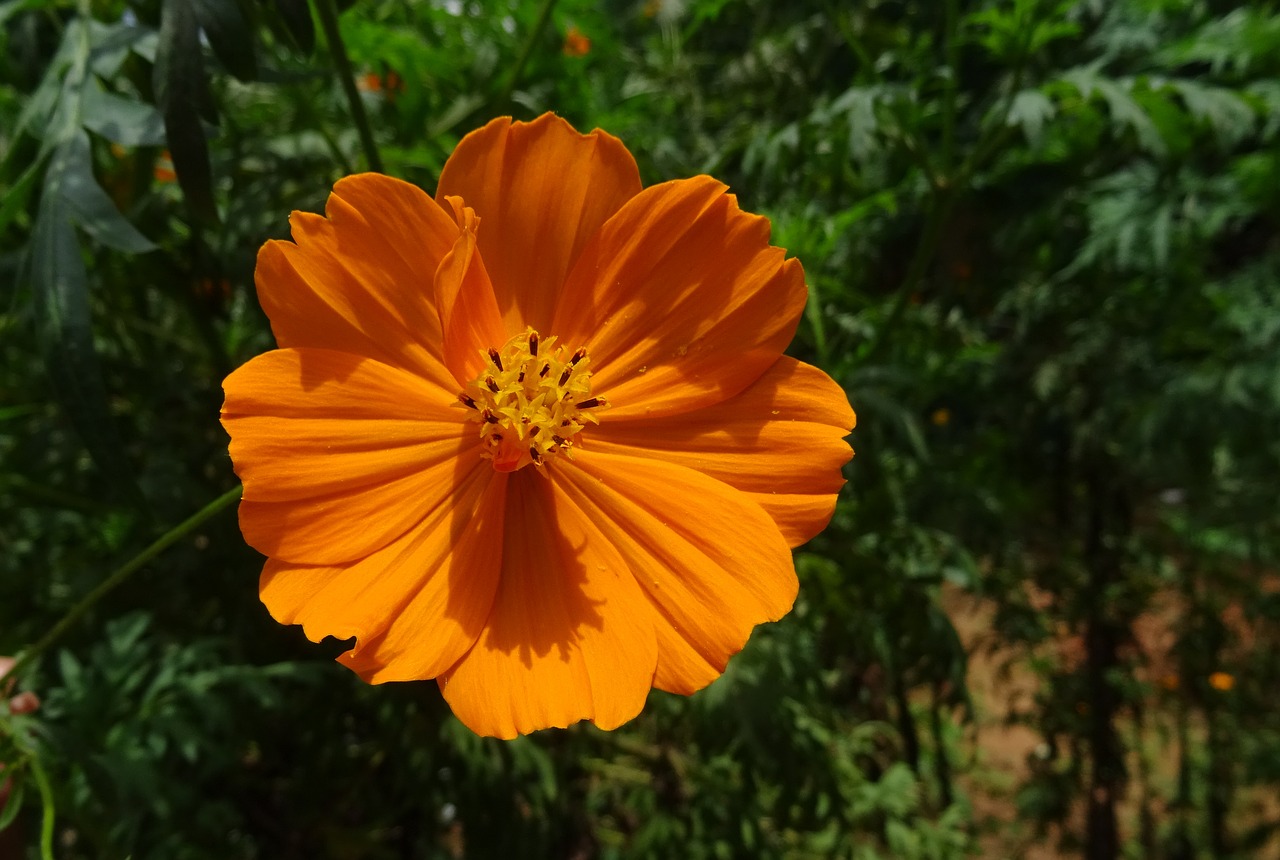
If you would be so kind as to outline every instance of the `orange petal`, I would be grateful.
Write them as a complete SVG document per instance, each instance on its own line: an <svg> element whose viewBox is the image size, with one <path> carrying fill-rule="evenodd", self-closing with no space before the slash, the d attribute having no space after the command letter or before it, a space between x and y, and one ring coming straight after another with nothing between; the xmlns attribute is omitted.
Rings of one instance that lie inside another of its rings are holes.
<svg viewBox="0 0 1280 860"><path fill-rule="evenodd" d="M797 260L784 260L784 250L769 245L769 220L742 212L724 185L706 176L654 185L632 199L608 222L584 250L567 281L552 329L564 343L588 345L594 368L593 391L607 395L612 405L609 420L674 414L718 402L744 389L775 362L792 337L807 297L802 268Z"/></svg>
<svg viewBox="0 0 1280 860"><path fill-rule="evenodd" d="M555 483L609 543L648 597L655 619L659 659L653 686L686 695L710 683L723 671L729 658L743 647L754 625L782 617L793 604L798 585L790 552L769 515L745 495L694 470L666 462L583 449L570 461L559 459L553 464Z"/></svg>
<svg viewBox="0 0 1280 860"><path fill-rule="evenodd" d="M527 469L510 477L500 586L486 629L470 652L439 680L443 694L460 720L479 735L506 737L589 718L601 728L612 729L639 714L652 682L657 656L652 614L629 571L592 522L555 490L553 483Z"/></svg>
<svg viewBox="0 0 1280 860"><path fill-rule="evenodd" d="M485 368L484 352L486 348L501 347L507 339L488 274L476 249L476 229L478 222L473 209L463 206L460 198L450 197L445 200L453 211L460 234L452 249L444 258L435 277L436 300L443 332L444 361L458 383L463 388Z"/></svg>
<svg viewBox="0 0 1280 860"><path fill-rule="evenodd" d="M599 427L592 428L585 444L591 451L653 457L692 468L744 492L772 517L790 546L798 546L824 529L834 510L837 493L844 482L840 469L854 453L844 439L856 422L843 389L821 370L784 356L753 384L735 396L710 407L671 417L614 422L609 412Z"/></svg>
<svg viewBox="0 0 1280 860"><path fill-rule="evenodd" d="M453 664L473 645L489 614L498 581L506 479L488 468L471 471L450 496L442 496L420 523L387 546L354 563L337 566L296 565L271 559L264 568L260 586L261 598L274 618L284 624L301 623L308 638L318 642L326 636L358 639L354 649L337 658L370 682L434 678Z"/></svg>
<svg viewBox="0 0 1280 860"><path fill-rule="evenodd" d="M326 217L296 211L290 219L295 243L271 240L260 249L255 276L259 297L280 346L330 349L368 356L451 387L456 384L443 365L441 329L432 294L435 272L458 238L458 225L428 195L411 184L376 174L363 174L339 180L327 202Z"/></svg>
<svg viewBox="0 0 1280 860"><path fill-rule="evenodd" d="M446 391L410 373L347 353L308 349L284 349L257 356L226 378L222 423L232 438L230 450L235 467L245 486L239 517L246 540L265 555L297 562L336 564L360 558L402 535L450 492L460 473L479 464L480 441Z"/></svg>
<svg viewBox="0 0 1280 860"><path fill-rule="evenodd" d="M599 130L583 136L564 120L549 113L529 123L513 123L509 117L498 118L463 138L444 167L436 196L439 202L452 195L460 196L484 221L477 240L509 332L521 331L528 325L547 333L561 287L578 254L602 224L642 188L634 159L619 140Z"/></svg>

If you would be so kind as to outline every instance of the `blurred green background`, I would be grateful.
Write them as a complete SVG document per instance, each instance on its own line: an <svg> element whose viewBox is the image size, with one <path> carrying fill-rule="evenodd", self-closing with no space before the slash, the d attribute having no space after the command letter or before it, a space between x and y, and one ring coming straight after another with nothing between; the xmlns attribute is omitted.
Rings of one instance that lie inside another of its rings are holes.
<svg viewBox="0 0 1280 860"><path fill-rule="evenodd" d="M205 522L95 605L18 679L43 700L38 712L13 717L0 701L0 756L11 779L0 858L39 857L42 826L56 858L643 858L1280 857L1280 515L1280 3L1209 0L606 0L363 2L336 9L330 0L8 0L0 15L0 655L27 650L114 569L236 483L217 416L224 374L273 345L251 281L257 247L286 233L290 210L321 211L333 180L369 166L343 82L353 83L386 171L431 190L460 136L499 114L528 119L548 110L623 138L648 183L708 172L730 183L745 209L772 217L775 241L805 263L811 299L792 351L842 382L859 416L848 483L831 528L796 554L802 593L791 615L758 631L721 680L689 700L654 692L642 717L612 734L585 725L508 742L476 738L452 718L432 683L368 687L330 659L344 648L274 624L256 599L260 558L243 543L230 510ZM323 24L338 19L348 75Z"/></svg>

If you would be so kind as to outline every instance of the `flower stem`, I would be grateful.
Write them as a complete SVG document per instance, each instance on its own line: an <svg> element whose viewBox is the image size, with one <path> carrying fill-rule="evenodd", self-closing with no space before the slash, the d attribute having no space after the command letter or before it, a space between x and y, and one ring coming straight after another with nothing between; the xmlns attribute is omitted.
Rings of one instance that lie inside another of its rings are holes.
<svg viewBox="0 0 1280 860"><path fill-rule="evenodd" d="M364 106L356 85L352 67L339 29L337 8L334 0L317 0L315 6L332 56L352 114L370 170L379 173L384 171Z"/></svg>
<svg viewBox="0 0 1280 860"><path fill-rule="evenodd" d="M48 777L39 761L34 756L27 760L41 797L42 809L40 840L39 844L41 860L54 860L53 847L55 816L55 807L52 789Z"/></svg>
<svg viewBox="0 0 1280 860"><path fill-rule="evenodd" d="M544 0L539 10L537 18L522 47L521 51L504 87L498 102L500 105L508 102L531 56L537 42L549 21L551 13L556 4L557 0Z"/></svg>
<svg viewBox="0 0 1280 860"><path fill-rule="evenodd" d="M16 678L69 630L99 601L163 551L193 531L203 523L241 498L243 490L238 484L178 525L172 528L137 555L113 572L66 613L61 620L34 645L23 652L16 660L6 677Z"/></svg>

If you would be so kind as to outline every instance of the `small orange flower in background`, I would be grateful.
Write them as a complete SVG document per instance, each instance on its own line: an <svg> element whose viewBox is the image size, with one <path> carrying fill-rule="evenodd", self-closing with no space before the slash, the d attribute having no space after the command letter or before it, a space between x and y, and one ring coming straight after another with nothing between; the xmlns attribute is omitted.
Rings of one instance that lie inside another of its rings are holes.
<svg viewBox="0 0 1280 860"><path fill-rule="evenodd" d="M936 426L941 427L945 427L950 423L951 415L950 410L944 407L940 407L932 412L930 418L931 422Z"/></svg>
<svg viewBox="0 0 1280 860"><path fill-rule="evenodd" d="M1235 680L1231 674L1219 671L1211 673L1208 678L1210 686L1219 691L1226 692L1234 688Z"/></svg>
<svg viewBox="0 0 1280 860"><path fill-rule="evenodd" d="M583 57L591 51L591 39L580 31L577 26L571 26L564 39L562 51L566 56L575 57Z"/></svg>
<svg viewBox="0 0 1280 860"><path fill-rule="evenodd" d="M338 181L323 216L293 213L293 241L268 241L259 254L255 283L280 348L253 359L227 378L222 418L244 491L239 520L247 541L267 556L260 596L278 622L301 624L308 638L357 639L339 660L371 683L435 678L456 715L477 734L506 737L584 720L612 729L638 715L651 688L689 695L716 679L756 626L790 610L798 587L790 550L822 531L833 512L854 417L843 391L823 371L784 356L807 298L801 265L770 244L768 220L742 212L724 185L706 175L642 188L635 161L619 140L601 131L583 136L549 113L528 124L500 118L463 138L443 169L435 199L411 184L373 173Z"/></svg>
<svg viewBox="0 0 1280 860"><path fill-rule="evenodd" d="M388 100L394 101L395 96L404 90L404 82L400 75L392 69L383 74L371 71L362 75L356 81L358 89L365 92L384 94Z"/></svg>
<svg viewBox="0 0 1280 860"><path fill-rule="evenodd" d="M154 180L160 183L171 183L176 181L176 172L174 168L170 152L166 149L162 153L157 160L153 170Z"/></svg>

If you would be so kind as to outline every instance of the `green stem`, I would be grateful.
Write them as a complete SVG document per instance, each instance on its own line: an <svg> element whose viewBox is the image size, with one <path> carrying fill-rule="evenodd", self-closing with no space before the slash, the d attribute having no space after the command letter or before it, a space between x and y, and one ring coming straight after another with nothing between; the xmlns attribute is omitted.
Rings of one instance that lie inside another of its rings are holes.
<svg viewBox="0 0 1280 860"><path fill-rule="evenodd" d="M8 674L10 678L19 678L21 672L79 622L84 615L105 596L125 581L135 572L172 545L190 533L206 521L240 499L242 495L242 487L236 486L208 504L199 511L167 532L140 553L113 572L66 613L61 620L34 645L23 652L15 662Z"/></svg>
<svg viewBox="0 0 1280 860"><path fill-rule="evenodd" d="M558 0L544 0L533 27L523 45L521 51L504 87L498 103L506 104L510 98L532 54L537 42L540 38L550 18L551 13Z"/></svg>
<svg viewBox="0 0 1280 860"><path fill-rule="evenodd" d="M55 808L53 794L47 775L38 760L34 756L27 760L31 767L31 771L41 797L42 809L40 844L41 860L54 860L53 847L53 842L55 819Z"/></svg>
<svg viewBox="0 0 1280 860"><path fill-rule="evenodd" d="M352 114L370 170L379 173L384 171L365 109L356 84L352 67L339 29L338 16L335 0L317 0L315 5L332 56Z"/></svg>

